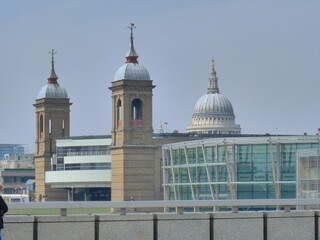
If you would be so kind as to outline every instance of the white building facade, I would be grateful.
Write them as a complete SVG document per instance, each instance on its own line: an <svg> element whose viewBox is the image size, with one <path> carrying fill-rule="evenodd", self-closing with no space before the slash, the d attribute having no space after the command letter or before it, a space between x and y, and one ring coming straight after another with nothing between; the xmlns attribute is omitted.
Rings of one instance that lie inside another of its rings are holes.
<svg viewBox="0 0 320 240"><path fill-rule="evenodd" d="M107 136L82 136L80 137L70 137L62 139L58 139L56 143L57 148L56 153L51 160L51 171L47 171L45 175L46 184L49 184L53 188L64 189L68 191L68 201L89 201L110 200L111 196L111 159L110 150L111 138Z"/></svg>

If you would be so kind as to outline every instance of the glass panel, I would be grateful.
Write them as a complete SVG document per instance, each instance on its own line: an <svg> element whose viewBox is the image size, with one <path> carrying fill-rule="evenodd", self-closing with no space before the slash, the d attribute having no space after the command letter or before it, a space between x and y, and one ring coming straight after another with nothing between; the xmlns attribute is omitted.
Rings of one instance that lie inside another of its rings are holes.
<svg viewBox="0 0 320 240"><path fill-rule="evenodd" d="M200 163L204 163L204 159L203 154L202 147L198 147L197 150L197 154L198 158L197 156L197 162Z"/></svg>
<svg viewBox="0 0 320 240"><path fill-rule="evenodd" d="M186 159L184 149L179 149L180 157L180 163L181 165L185 165L186 163Z"/></svg>
<svg viewBox="0 0 320 240"><path fill-rule="evenodd" d="M256 153L252 154L252 161L255 162L266 162L268 158L267 157L266 151L265 153Z"/></svg>
<svg viewBox="0 0 320 240"><path fill-rule="evenodd" d="M253 147L252 152L255 153L267 153L267 146L266 144L263 144L259 145L253 145Z"/></svg>
<svg viewBox="0 0 320 240"><path fill-rule="evenodd" d="M188 160L189 164L195 164L196 162L196 149L194 148L188 148L187 151L188 156Z"/></svg>

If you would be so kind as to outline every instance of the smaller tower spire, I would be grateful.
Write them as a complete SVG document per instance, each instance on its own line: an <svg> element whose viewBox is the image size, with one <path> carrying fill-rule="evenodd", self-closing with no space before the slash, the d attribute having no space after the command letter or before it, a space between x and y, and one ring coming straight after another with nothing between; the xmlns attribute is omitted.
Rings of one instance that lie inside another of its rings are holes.
<svg viewBox="0 0 320 240"><path fill-rule="evenodd" d="M52 56L51 65L52 63L51 69L51 73L49 77L48 78L48 83L51 84L57 84L57 81L58 77L55 72L54 65L54 55L58 53L53 50L55 49L53 49L49 52Z"/></svg>
<svg viewBox="0 0 320 240"><path fill-rule="evenodd" d="M127 27L129 28L131 32L130 39L130 46L129 50L126 55L126 63L138 63L137 59L138 57L138 55L134 48L133 37L133 29L134 29L137 27L132 23L129 24L131 25Z"/></svg>
<svg viewBox="0 0 320 240"><path fill-rule="evenodd" d="M208 91L206 92L211 93L219 93L218 82L218 76L217 78L215 68L214 61L212 58L212 63L211 72L209 76L209 80Z"/></svg>

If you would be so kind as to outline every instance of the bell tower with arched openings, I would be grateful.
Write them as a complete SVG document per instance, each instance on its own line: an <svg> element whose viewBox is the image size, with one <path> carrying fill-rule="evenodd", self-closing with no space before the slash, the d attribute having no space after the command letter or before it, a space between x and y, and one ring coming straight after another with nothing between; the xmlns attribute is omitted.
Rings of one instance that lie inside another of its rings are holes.
<svg viewBox="0 0 320 240"><path fill-rule="evenodd" d="M111 87L109 88L112 92L112 145L111 149L112 165L112 183L111 187L112 191L112 201L143 200L151 200L155 199L156 191L154 186L155 182L155 158L154 156L156 147L153 142L152 111L152 93L154 86L146 68L140 65L137 60L138 56L133 43L133 34L134 24L130 24L129 28L131 32L130 39L130 47L126 57L126 62L119 69L116 73Z"/></svg>
<svg viewBox="0 0 320 240"><path fill-rule="evenodd" d="M52 64L51 73L48 79L47 85L42 88L38 94L34 107L36 108L36 130L35 153L35 171L36 189L35 200L38 201L50 200L48 201L61 200L67 200L67 192L65 191L52 189L48 184L45 184L45 172L51 170L51 158L56 150L56 139L63 137L70 137L70 103L67 92L63 87L61 87L57 81L58 77L55 72L54 65L54 55L56 52L52 49L51 53L52 55Z"/></svg>

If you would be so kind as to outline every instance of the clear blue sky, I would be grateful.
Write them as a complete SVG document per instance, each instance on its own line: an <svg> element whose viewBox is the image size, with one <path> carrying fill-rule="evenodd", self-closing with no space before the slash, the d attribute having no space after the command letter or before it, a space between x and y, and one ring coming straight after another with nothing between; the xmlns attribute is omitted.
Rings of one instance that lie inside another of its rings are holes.
<svg viewBox="0 0 320 240"><path fill-rule="evenodd" d="M137 27L135 34L135 47L140 56L138 61L147 68L155 84L153 112L155 131L160 120L168 123L168 131L178 130L183 133L190 123L195 103L206 91L211 59L215 58L220 90L232 102L236 116L236 123L241 125L243 133L315 134L320 126L320 114L318 110L320 82L318 69L320 64L320 0L229 0L133 1L75 0L31 1L0 1L0 79L1 83L0 106L0 143L18 143L27 144L30 153L34 151L35 129L35 110L33 105L39 91L46 83L50 70L50 49L54 48L57 52L55 66L60 85L66 88L72 103L71 110L71 135L109 134L111 129L111 93L108 89L116 71L125 61L124 57L129 47L129 31L126 26L132 21Z"/></svg>

